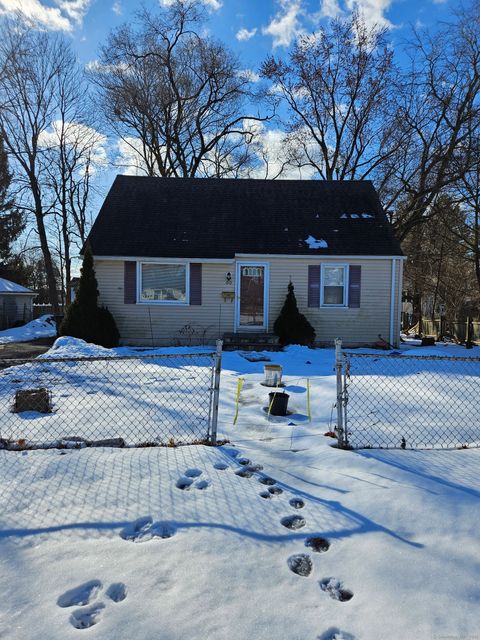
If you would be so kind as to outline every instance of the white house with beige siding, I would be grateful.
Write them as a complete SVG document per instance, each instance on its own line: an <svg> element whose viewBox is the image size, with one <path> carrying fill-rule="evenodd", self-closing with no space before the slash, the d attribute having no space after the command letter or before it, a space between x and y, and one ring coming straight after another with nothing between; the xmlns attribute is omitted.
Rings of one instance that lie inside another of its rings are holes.
<svg viewBox="0 0 480 640"><path fill-rule="evenodd" d="M138 345L210 344L227 333L256 336L270 333L285 299L289 281L293 283L299 309L315 327L317 344L331 344L336 336L351 345L369 345L382 339L397 346L400 326L403 257L371 182L272 181L200 179L170 179L117 176L88 238L94 257L101 303L108 307L116 320L123 344Z"/></svg>

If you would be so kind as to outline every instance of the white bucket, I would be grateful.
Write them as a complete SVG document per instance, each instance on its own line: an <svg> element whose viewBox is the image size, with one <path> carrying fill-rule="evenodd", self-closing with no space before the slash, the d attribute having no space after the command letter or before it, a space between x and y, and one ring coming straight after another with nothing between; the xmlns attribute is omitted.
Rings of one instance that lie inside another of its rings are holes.
<svg viewBox="0 0 480 640"><path fill-rule="evenodd" d="M264 382L265 386L272 387L277 387L281 385L282 377L282 366L274 364L264 365L265 380Z"/></svg>

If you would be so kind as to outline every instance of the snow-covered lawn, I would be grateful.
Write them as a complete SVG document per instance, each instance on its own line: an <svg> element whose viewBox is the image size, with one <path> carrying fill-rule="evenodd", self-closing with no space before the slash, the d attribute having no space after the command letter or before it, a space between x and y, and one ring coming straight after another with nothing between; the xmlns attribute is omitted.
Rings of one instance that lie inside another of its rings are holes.
<svg viewBox="0 0 480 640"><path fill-rule="evenodd" d="M251 363L237 353L224 354L219 430L231 443L218 449L200 446L139 449L101 449L0 452L0 638L11 640L65 640L82 636L110 640L227 640L428 640L445 637L467 640L478 635L479 586L478 523L480 516L480 450L424 451L341 451L331 447L332 440L322 435L329 427L335 393L332 350L293 349L270 356L284 367L293 415L269 421L264 411L269 390L261 386L263 362ZM245 378L237 426L232 425L238 376ZM306 376L310 377L312 422L307 422ZM326 543L308 543L311 537L325 539Z"/></svg>
<svg viewBox="0 0 480 640"><path fill-rule="evenodd" d="M0 344L27 342L42 338L48 338L53 337L57 334L55 321L51 315L44 315L20 327L12 328L0 331Z"/></svg>
<svg viewBox="0 0 480 640"><path fill-rule="evenodd" d="M30 444L46 446L64 440L86 439L91 440L122 438L129 446L145 443L192 442L205 439L208 432L212 355L198 349L195 355L186 355L186 350L178 350L174 358L145 356L143 352L123 349L109 350L68 337L60 337L48 352L26 364L10 367L0 371L0 437L13 441L24 440ZM46 388L51 394L52 412L26 411L15 413L11 411L17 391ZM57 360L64 357L82 358L87 360Z"/></svg>

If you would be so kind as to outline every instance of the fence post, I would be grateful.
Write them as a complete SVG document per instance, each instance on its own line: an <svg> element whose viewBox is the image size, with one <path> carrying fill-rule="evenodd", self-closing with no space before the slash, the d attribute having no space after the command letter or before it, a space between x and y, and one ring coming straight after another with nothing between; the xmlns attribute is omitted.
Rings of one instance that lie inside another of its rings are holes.
<svg viewBox="0 0 480 640"><path fill-rule="evenodd" d="M220 383L222 352L223 341L219 339L216 342L216 348L214 369L213 390L213 406L211 424L211 433L210 435L211 443L214 447L217 443L217 435L218 413Z"/></svg>
<svg viewBox="0 0 480 640"><path fill-rule="evenodd" d="M337 417L337 436L339 449L345 447L344 427L343 398L343 390L342 369L343 365L342 346L342 340L339 338L335 338L335 359L336 381L337 401L336 399Z"/></svg>

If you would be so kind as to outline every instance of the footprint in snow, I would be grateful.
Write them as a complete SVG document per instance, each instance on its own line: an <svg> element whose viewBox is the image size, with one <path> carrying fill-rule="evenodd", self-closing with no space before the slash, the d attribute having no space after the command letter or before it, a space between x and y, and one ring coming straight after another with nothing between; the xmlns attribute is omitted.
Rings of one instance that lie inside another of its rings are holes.
<svg viewBox="0 0 480 640"><path fill-rule="evenodd" d="M305 506L305 502L302 499L295 497L291 499L290 498L289 505L296 509L301 509Z"/></svg>
<svg viewBox="0 0 480 640"><path fill-rule="evenodd" d="M239 477L246 478L251 478L255 472L249 469L249 467L245 467L235 471L235 475Z"/></svg>
<svg viewBox="0 0 480 640"><path fill-rule="evenodd" d="M271 486L268 488L268 492L272 495L279 495L283 493L283 489L277 486Z"/></svg>
<svg viewBox="0 0 480 640"><path fill-rule="evenodd" d="M331 578L326 578L319 582L321 589L325 592L329 594L331 598L341 602L345 602L350 600L354 594L349 590L344 588L342 583L338 579L330 577Z"/></svg>
<svg viewBox="0 0 480 640"><path fill-rule="evenodd" d="M99 622L105 605L102 603L98 603L86 609L80 609L72 613L70 617L70 621L73 627L77 629L86 629L93 626Z"/></svg>
<svg viewBox="0 0 480 640"><path fill-rule="evenodd" d="M127 589L124 583L118 582L120 583L112 583L105 592L106 596L110 598L113 602L118 603L126 599L127 593Z"/></svg>
<svg viewBox="0 0 480 640"><path fill-rule="evenodd" d="M205 480L200 480L202 481L198 481L195 485L195 488L200 490L204 490L208 488L209 484L209 482Z"/></svg>
<svg viewBox="0 0 480 640"><path fill-rule="evenodd" d="M245 466L250 464L251 462L248 458L244 457L239 457L241 458L236 458L236 460L240 465Z"/></svg>
<svg viewBox="0 0 480 640"><path fill-rule="evenodd" d="M213 465L216 470L223 470L221 471L228 469L228 466L230 466L224 463L220 462L218 463L216 463Z"/></svg>
<svg viewBox="0 0 480 640"><path fill-rule="evenodd" d="M270 477L266 476L262 476L259 478L259 482L262 484L270 486L276 484L276 480Z"/></svg>
<svg viewBox="0 0 480 640"><path fill-rule="evenodd" d="M263 491L259 494L262 498L266 499L270 499L274 496L268 491Z"/></svg>
<svg viewBox="0 0 480 640"><path fill-rule="evenodd" d="M193 484L193 479L185 476L180 478L179 478L176 483L176 487L181 490L188 490L190 489L192 484Z"/></svg>
<svg viewBox="0 0 480 640"><path fill-rule="evenodd" d="M57 605L63 608L74 606L83 606L88 604L94 600L97 596L102 587L102 583L98 580L92 580L67 591L58 598Z"/></svg>
<svg viewBox="0 0 480 640"><path fill-rule="evenodd" d="M326 538L316 536L314 537L307 538L305 542L305 546L311 548L315 552L319 552L319 553L328 551L330 547L330 543Z"/></svg>
<svg viewBox="0 0 480 640"><path fill-rule="evenodd" d="M153 522L151 517L147 516L136 520L133 524L126 527L119 535L125 540L137 543L150 541L154 538L166 539L174 536L176 532L175 528L168 522Z"/></svg>
<svg viewBox="0 0 480 640"><path fill-rule="evenodd" d="M340 629L332 627L325 632L320 636L319 636L317 640L355 640L353 635L342 631Z"/></svg>
<svg viewBox="0 0 480 640"><path fill-rule="evenodd" d="M202 470L195 468L190 468L185 471L184 476L185 476L189 478L195 478L199 477L202 473Z"/></svg>
<svg viewBox="0 0 480 640"><path fill-rule="evenodd" d="M300 576L304 577L308 577L312 572L313 566L310 556L306 554L297 554L289 557L287 561L288 566L292 572Z"/></svg>
<svg viewBox="0 0 480 640"><path fill-rule="evenodd" d="M281 524L285 527L292 530L297 530L304 527L306 524L306 520L299 515L292 515L284 517L280 520Z"/></svg>
<svg viewBox="0 0 480 640"><path fill-rule="evenodd" d="M61 608L76 606L80 606L83 608L73 611L70 617L70 622L75 629L86 629L96 625L100 620L106 604L99 602L87 607L97 596L102 588L102 583L98 580L92 580L66 592L58 598L57 603ZM115 603L125 600L127 593L126 585L120 582L111 584L104 594Z"/></svg>

